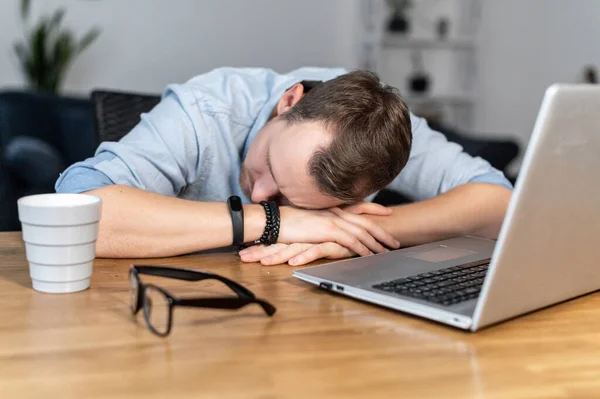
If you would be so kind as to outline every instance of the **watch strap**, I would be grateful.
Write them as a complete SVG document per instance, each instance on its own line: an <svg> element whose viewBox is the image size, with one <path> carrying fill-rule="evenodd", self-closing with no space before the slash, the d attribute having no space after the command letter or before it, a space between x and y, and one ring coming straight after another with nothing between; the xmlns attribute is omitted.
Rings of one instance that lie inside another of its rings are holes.
<svg viewBox="0 0 600 399"><path fill-rule="evenodd" d="M232 240L234 245L238 246L244 244L244 218L242 202L239 196L232 196L228 198L227 203L231 218L232 222L233 231L233 235Z"/></svg>

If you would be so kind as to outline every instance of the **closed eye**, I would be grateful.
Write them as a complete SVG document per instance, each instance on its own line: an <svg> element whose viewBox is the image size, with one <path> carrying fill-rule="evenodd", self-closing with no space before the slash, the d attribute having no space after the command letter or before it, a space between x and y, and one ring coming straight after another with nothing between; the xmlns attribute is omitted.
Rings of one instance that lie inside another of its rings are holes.
<svg viewBox="0 0 600 399"><path fill-rule="evenodd" d="M266 156L266 163L270 174L277 187L280 188L280 186L277 182L274 176L271 163L270 151L270 147L267 151Z"/></svg>

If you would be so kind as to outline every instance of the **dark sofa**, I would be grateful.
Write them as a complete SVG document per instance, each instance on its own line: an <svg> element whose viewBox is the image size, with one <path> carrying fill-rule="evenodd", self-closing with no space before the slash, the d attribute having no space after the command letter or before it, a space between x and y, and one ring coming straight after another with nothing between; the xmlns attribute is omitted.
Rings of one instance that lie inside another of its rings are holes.
<svg viewBox="0 0 600 399"><path fill-rule="evenodd" d="M93 155L99 141L95 133L92 103L87 99L64 97L47 93L28 91L2 91L0 95L0 231L20 230L15 201L21 196L54 191L54 183L66 166Z"/></svg>

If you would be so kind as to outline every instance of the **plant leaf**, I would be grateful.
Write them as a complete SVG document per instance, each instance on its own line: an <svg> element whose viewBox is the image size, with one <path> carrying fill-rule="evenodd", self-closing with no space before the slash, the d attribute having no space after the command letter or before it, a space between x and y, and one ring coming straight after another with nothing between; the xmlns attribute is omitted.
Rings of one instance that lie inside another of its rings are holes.
<svg viewBox="0 0 600 399"><path fill-rule="evenodd" d="M49 71L48 72L48 79L47 86L48 90L57 91L59 88L65 75L70 63L71 63L76 51L73 36L69 31L64 31L59 34L53 48Z"/></svg>
<svg viewBox="0 0 600 399"><path fill-rule="evenodd" d="M50 20L48 24L48 28L49 34L53 33L55 30L59 28L62 21L66 12L66 8L60 7L62 8L57 9Z"/></svg>
<svg viewBox="0 0 600 399"><path fill-rule="evenodd" d="M29 0L21 0L21 17L24 22L27 18L28 18L30 10L31 1Z"/></svg>
<svg viewBox="0 0 600 399"><path fill-rule="evenodd" d="M91 29L80 41L77 48L77 53L81 53L82 52L88 47L98 38L101 33L101 31L99 28L95 27L96 28Z"/></svg>
<svg viewBox="0 0 600 399"><path fill-rule="evenodd" d="M14 50L19 60L23 72L30 86L37 89L55 92L59 90L62 81L75 57L89 47L101 35L101 30L96 27L87 32L81 39L77 41L71 30L62 27L66 11L63 6L54 11L52 15L41 17L34 26L25 31L25 42L18 42L14 44ZM29 17L31 0L21 0L21 15L24 21Z"/></svg>
<svg viewBox="0 0 600 399"><path fill-rule="evenodd" d="M43 18L33 29L30 36L30 47L33 76L35 82L35 86L42 89L47 75L48 66L47 47L48 41L47 26L48 22L46 18Z"/></svg>

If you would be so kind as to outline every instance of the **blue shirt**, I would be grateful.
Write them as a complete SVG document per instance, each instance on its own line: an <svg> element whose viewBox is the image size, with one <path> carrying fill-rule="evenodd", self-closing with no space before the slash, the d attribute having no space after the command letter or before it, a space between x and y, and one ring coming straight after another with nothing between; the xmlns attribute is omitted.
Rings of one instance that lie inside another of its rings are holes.
<svg viewBox="0 0 600 399"><path fill-rule="evenodd" d="M242 193L239 183L240 167L257 132L264 126L283 93L300 80L328 80L347 72L343 69L303 68L282 75L269 69L255 68L219 68L193 78L186 83L169 85L164 92L161 101L152 111L143 115L139 124L118 142L104 142L98 148L94 157L70 166L61 175L56 183L56 191L62 193L79 193L114 184L127 185L168 196L200 201L225 201L230 195L239 195L246 204L251 201ZM467 155L459 145L447 141L441 133L432 130L424 119L411 115L413 142L408 163L388 188L399 192L415 200L431 198L467 182L481 182L500 185L512 189L511 184L500 171L496 170L485 160ZM365 200L373 200L375 193Z"/></svg>

